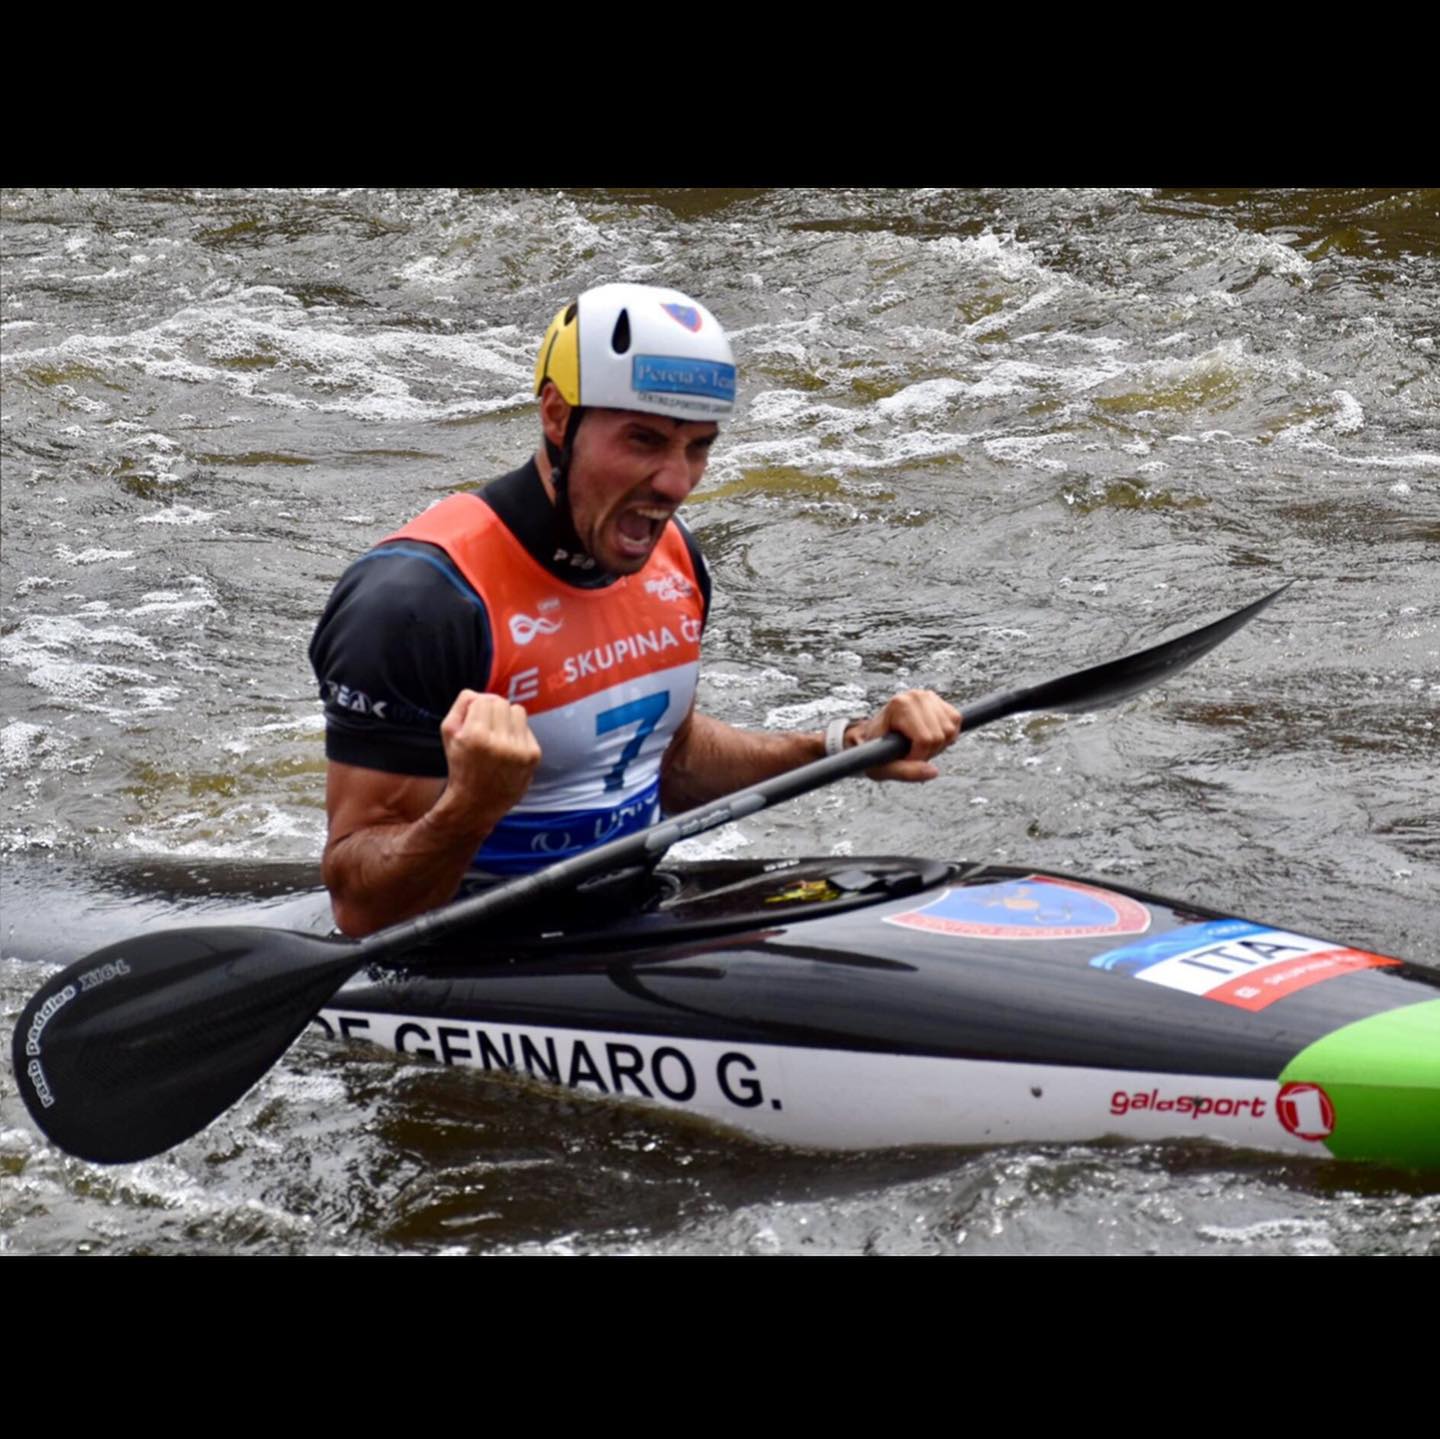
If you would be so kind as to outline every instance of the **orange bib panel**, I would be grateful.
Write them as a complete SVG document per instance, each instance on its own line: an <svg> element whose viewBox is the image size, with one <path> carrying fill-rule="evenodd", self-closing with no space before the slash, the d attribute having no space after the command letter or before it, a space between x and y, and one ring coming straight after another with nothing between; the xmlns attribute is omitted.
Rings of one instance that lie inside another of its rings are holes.
<svg viewBox="0 0 1440 1439"><path fill-rule="evenodd" d="M660 759L694 699L704 613L702 596L687 544L677 525L668 524L643 570L599 589L578 589L554 577L533 558L488 505L473 495L455 495L441 502L386 539L420 541L441 547L481 597L489 620L494 657L489 676L477 676L474 686L523 705L543 753L540 765L524 800L492 831L474 860L479 868L502 875L527 872L653 823L658 814Z"/></svg>

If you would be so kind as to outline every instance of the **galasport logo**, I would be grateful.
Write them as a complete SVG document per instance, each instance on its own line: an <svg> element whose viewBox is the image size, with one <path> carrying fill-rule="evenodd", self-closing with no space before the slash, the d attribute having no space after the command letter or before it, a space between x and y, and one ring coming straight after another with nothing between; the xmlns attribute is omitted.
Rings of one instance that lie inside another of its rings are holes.
<svg viewBox="0 0 1440 1439"><path fill-rule="evenodd" d="M1291 1082L1282 1087L1276 1101L1277 1115L1283 1127L1290 1133L1303 1140L1316 1141L1323 1140L1333 1133L1335 1125L1335 1112L1333 1104L1325 1090L1316 1084Z"/></svg>
<svg viewBox="0 0 1440 1439"><path fill-rule="evenodd" d="M1267 1101L1260 1096L1244 1097L1194 1095L1190 1094L1166 1095L1156 1088L1149 1091L1126 1092L1117 1090L1111 1095L1110 1114L1119 1116L1134 1112L1174 1112L1197 1120L1204 1116L1247 1118L1264 1116Z"/></svg>

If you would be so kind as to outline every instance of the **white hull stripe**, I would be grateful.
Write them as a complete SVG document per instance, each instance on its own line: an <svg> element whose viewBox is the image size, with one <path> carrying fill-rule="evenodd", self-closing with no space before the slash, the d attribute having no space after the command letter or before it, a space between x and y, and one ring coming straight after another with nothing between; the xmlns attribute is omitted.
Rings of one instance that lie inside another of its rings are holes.
<svg viewBox="0 0 1440 1439"><path fill-rule="evenodd" d="M1016 1142L1087 1142L1111 1135L1142 1142L1197 1137L1239 1146L1329 1157L1323 1143L1291 1133L1282 1122L1274 1081L718 1042L691 1038L476 1022L326 1009L317 1023L329 1037L367 1040L387 1049L449 1064L508 1072L588 1092L668 1105L780 1143L817 1148L862 1149L918 1145L987 1145Z"/></svg>

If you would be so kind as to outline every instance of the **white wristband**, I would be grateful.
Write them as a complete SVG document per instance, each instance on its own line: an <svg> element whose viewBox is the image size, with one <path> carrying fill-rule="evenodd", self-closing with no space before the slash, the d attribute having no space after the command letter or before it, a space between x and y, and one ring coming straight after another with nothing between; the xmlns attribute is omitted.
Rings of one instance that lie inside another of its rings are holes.
<svg viewBox="0 0 1440 1439"><path fill-rule="evenodd" d="M824 753L827 757L839 754L844 748L845 735L848 728L855 721L844 717L831 720L824 733Z"/></svg>

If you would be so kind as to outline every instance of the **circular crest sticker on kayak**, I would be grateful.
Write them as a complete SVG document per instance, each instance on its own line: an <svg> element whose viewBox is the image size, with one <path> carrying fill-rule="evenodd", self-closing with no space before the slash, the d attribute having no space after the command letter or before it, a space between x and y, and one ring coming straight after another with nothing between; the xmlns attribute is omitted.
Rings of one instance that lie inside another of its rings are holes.
<svg viewBox="0 0 1440 1439"><path fill-rule="evenodd" d="M950 888L922 907L886 918L887 923L957 937L1046 940L1145 933L1151 923L1148 907L1128 897L1077 882L1033 874L1024 879Z"/></svg>
<svg viewBox="0 0 1440 1439"><path fill-rule="evenodd" d="M1334 1131L1335 1113L1332 1101L1321 1086L1307 1083L1289 1082L1281 1088L1276 1101L1277 1114L1283 1127L1290 1133L1304 1140L1318 1141L1326 1138Z"/></svg>

